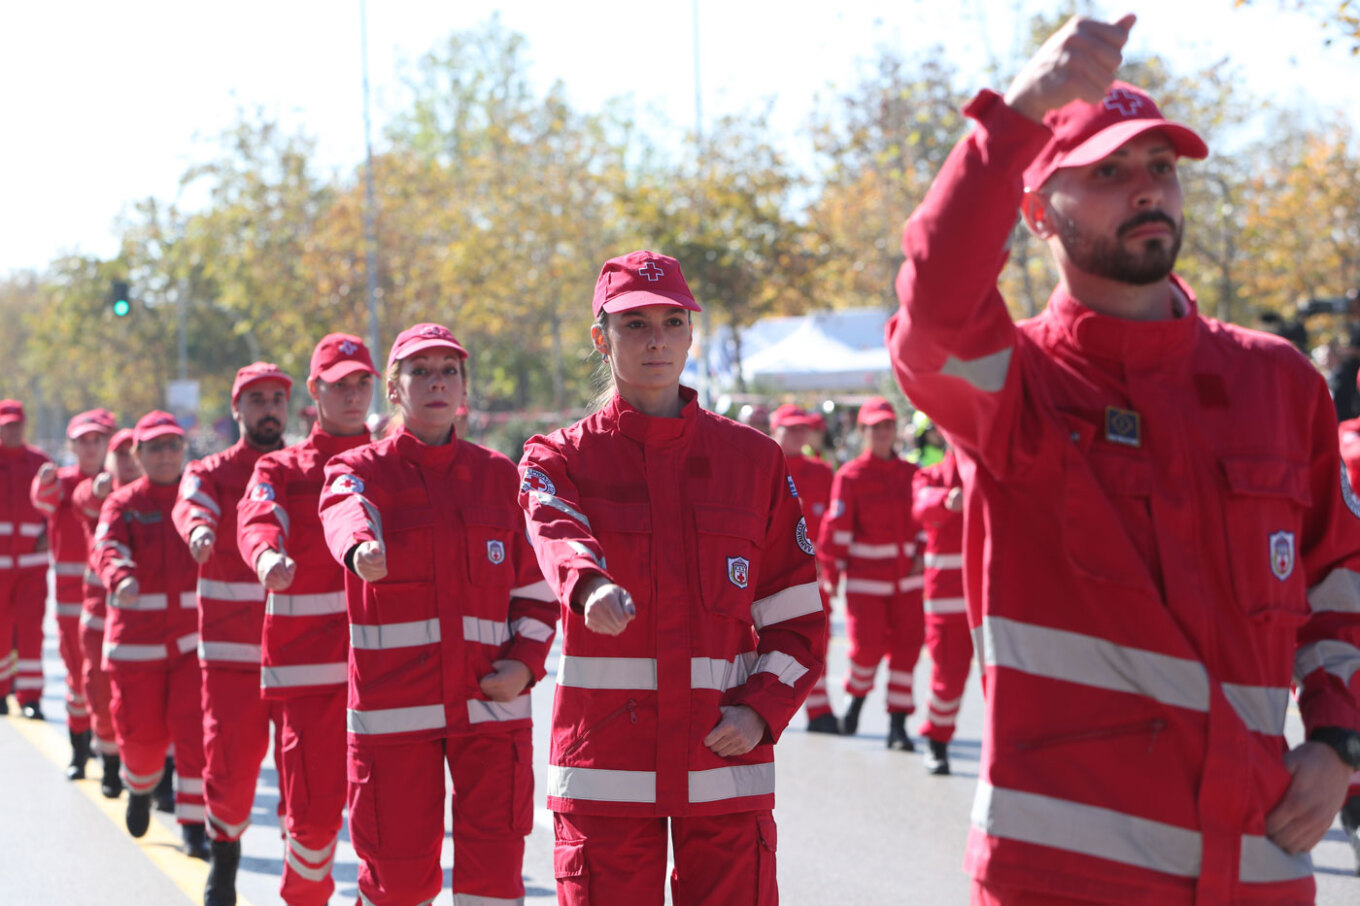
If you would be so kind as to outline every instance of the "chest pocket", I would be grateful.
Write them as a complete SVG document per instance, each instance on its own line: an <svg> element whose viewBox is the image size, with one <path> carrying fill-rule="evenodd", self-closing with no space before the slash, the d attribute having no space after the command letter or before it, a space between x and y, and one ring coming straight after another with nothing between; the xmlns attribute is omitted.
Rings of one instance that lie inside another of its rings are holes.
<svg viewBox="0 0 1360 906"><path fill-rule="evenodd" d="M759 553L765 530L764 519L744 509L706 504L694 504L700 589L705 608L714 613L752 625L751 608L758 582Z"/></svg>
<svg viewBox="0 0 1360 906"><path fill-rule="evenodd" d="M434 516L431 507L426 506L391 507L381 513L384 540L387 552L388 575L386 579L392 583L425 581L433 578L433 540Z"/></svg>
<svg viewBox="0 0 1360 906"><path fill-rule="evenodd" d="M1076 571L1090 579L1123 585L1147 582L1156 550L1150 514L1152 471L1146 455L1136 451L1123 452L1103 448L1094 443L1095 427L1070 414L1064 418L1070 437L1064 453L1062 546Z"/></svg>
<svg viewBox="0 0 1360 906"><path fill-rule="evenodd" d="M515 573L511 559L513 533L522 520L516 521L514 512L505 508L478 506L468 506L461 510L466 533L465 551L470 584L481 587L511 587Z"/></svg>
<svg viewBox="0 0 1360 906"><path fill-rule="evenodd" d="M1220 463L1228 489L1223 509L1224 530L1235 600L1251 616L1273 614L1300 617L1308 615L1306 575L1301 560L1303 515L1311 503L1306 466L1283 459L1238 458L1224 457Z"/></svg>

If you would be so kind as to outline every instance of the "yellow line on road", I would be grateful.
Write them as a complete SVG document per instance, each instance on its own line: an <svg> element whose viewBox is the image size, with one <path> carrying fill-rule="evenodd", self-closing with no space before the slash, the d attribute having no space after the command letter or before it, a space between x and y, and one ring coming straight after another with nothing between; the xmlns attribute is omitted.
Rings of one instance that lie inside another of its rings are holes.
<svg viewBox="0 0 1360 906"><path fill-rule="evenodd" d="M184 855L180 848L181 842L176 831L166 827L153 813L153 819L146 834L140 840L127 836L193 903L201 903L209 867L207 862ZM69 762L69 743L56 724L11 718L8 723L51 762L63 770ZM120 799L106 799L100 790L100 760L97 755L91 757L87 770L90 775L85 781L76 781L76 786L99 810L125 834L126 791ZM238 892L236 906L252 906Z"/></svg>

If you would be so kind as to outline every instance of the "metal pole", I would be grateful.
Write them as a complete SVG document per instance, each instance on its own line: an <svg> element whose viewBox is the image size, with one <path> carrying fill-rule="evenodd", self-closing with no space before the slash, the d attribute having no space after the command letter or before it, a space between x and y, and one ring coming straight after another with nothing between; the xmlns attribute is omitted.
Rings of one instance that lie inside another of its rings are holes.
<svg viewBox="0 0 1360 906"><path fill-rule="evenodd" d="M367 298L369 319L368 345L376 361L382 361L379 330L377 290L377 245L374 192L374 172L371 136L370 91L368 68L366 0L360 0L364 136L366 152L364 230L366 253ZM380 391L374 394L370 410L375 414L380 412L384 393Z"/></svg>
<svg viewBox="0 0 1360 906"><path fill-rule="evenodd" d="M703 128L700 62L699 0L692 0L692 30L694 85L694 122L696 162L695 225L696 239L703 224L702 202L703 190L701 177L703 166ZM704 305L704 311L699 313L699 339L700 355L698 366L697 392L699 405L704 408L711 408L711 393L709 369L711 337L709 327L708 306Z"/></svg>
<svg viewBox="0 0 1360 906"><path fill-rule="evenodd" d="M187 330L186 301L187 293L181 289L177 294L177 357L178 377L179 381L187 381Z"/></svg>

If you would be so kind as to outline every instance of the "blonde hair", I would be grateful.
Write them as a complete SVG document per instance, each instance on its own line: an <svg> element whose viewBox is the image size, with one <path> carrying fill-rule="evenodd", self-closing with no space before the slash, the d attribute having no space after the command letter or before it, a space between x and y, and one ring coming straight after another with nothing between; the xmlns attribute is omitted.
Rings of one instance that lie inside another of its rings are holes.
<svg viewBox="0 0 1360 906"><path fill-rule="evenodd" d="M589 405L589 412L599 411L609 404L616 392L612 370L606 355L592 349L594 353L600 355L600 361L591 377L591 382L595 391ZM607 337L609 318L609 314L602 310L597 317L595 324Z"/></svg>

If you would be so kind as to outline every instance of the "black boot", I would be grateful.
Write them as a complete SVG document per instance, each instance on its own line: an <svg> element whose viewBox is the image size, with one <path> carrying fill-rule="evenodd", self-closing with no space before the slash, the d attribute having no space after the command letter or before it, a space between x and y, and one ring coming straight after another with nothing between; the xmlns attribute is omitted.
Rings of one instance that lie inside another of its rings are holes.
<svg viewBox="0 0 1360 906"><path fill-rule="evenodd" d="M0 716L7 716L9 713L8 694L0 697Z"/></svg>
<svg viewBox="0 0 1360 906"><path fill-rule="evenodd" d="M172 756L166 758L163 774L154 791L155 806L158 811L169 813L173 813L175 809L174 774L174 760Z"/></svg>
<svg viewBox="0 0 1360 906"><path fill-rule="evenodd" d="M130 834L135 838L141 838L146 832L150 824L151 794L144 794L130 793L125 814L125 825Z"/></svg>
<svg viewBox="0 0 1360 906"><path fill-rule="evenodd" d="M947 750L947 743L932 740L928 740L929 751L924 760L924 764L928 773L932 775L944 776L950 774L950 768Z"/></svg>
<svg viewBox="0 0 1360 906"><path fill-rule="evenodd" d="M812 719L808 722L807 732L812 733L819 733L835 735L840 735L840 725L833 713L826 713Z"/></svg>
<svg viewBox="0 0 1360 906"><path fill-rule="evenodd" d="M235 883L241 852L241 841L215 841L211 842L211 866L204 890L204 906L235 906L237 899L235 888Z"/></svg>
<svg viewBox="0 0 1360 906"><path fill-rule="evenodd" d="M31 720L42 721L46 719L41 709L41 703L38 699L34 701L22 704L21 709L23 716Z"/></svg>
<svg viewBox="0 0 1360 906"><path fill-rule="evenodd" d="M893 712L889 714L890 727L887 739L887 748L896 749L907 752L914 752L915 748L907 732L906 727L907 713Z"/></svg>
<svg viewBox="0 0 1360 906"><path fill-rule="evenodd" d="M72 749L71 759L65 773L68 780L86 779L86 764L90 755L90 743L91 733L88 729L79 733L68 731Z"/></svg>
<svg viewBox="0 0 1360 906"><path fill-rule="evenodd" d="M841 722L841 735L851 736L855 735L857 730L861 711L865 701L865 696L853 696Z"/></svg>
<svg viewBox="0 0 1360 906"><path fill-rule="evenodd" d="M1360 794L1350 798L1343 806L1340 813L1341 822L1356 859L1356 873L1360 876Z"/></svg>
<svg viewBox="0 0 1360 906"><path fill-rule="evenodd" d="M101 780L101 792L106 798L115 799L121 795L123 788L120 772L121 765L119 754L101 754L103 770L103 776Z"/></svg>
<svg viewBox="0 0 1360 906"><path fill-rule="evenodd" d="M181 825L182 845L183 852L188 856L208 861L210 853L204 823L186 823Z"/></svg>

